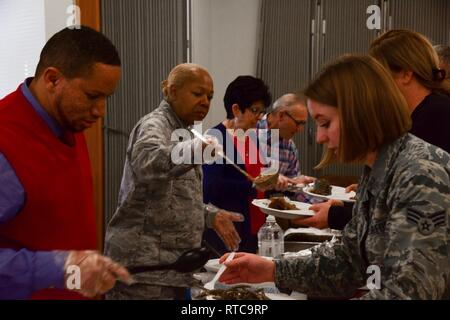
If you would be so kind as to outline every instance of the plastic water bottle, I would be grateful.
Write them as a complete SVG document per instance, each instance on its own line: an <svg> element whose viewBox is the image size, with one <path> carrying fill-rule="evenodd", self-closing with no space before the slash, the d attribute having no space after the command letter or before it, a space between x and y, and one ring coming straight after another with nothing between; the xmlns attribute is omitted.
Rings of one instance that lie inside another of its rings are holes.
<svg viewBox="0 0 450 320"><path fill-rule="evenodd" d="M274 216L268 215L266 219L266 223L262 226L258 232L258 253L260 256L275 257L281 255L284 251L284 245L283 232L279 225L277 224Z"/></svg>

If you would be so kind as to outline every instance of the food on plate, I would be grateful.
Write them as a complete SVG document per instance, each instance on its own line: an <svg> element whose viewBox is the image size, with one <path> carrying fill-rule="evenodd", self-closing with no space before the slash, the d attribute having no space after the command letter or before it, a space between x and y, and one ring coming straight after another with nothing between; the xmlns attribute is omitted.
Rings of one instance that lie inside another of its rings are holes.
<svg viewBox="0 0 450 320"><path fill-rule="evenodd" d="M296 210L298 209L295 205L290 203L286 201L284 197L273 197L269 199L271 201L268 206L269 208L281 210Z"/></svg>
<svg viewBox="0 0 450 320"><path fill-rule="evenodd" d="M255 186L257 186L259 188L269 189L275 187L278 181L279 172L275 174L268 174L270 175L261 174L255 178L253 182Z"/></svg>
<svg viewBox="0 0 450 320"><path fill-rule="evenodd" d="M214 300L270 300L265 294L263 288L258 289L254 289L247 285L239 285L228 289L217 289L209 290L205 289L199 294L198 298L203 298L207 296L211 296Z"/></svg>
<svg viewBox="0 0 450 320"><path fill-rule="evenodd" d="M309 191L312 193L313 193L326 196L331 195L331 188L332 190L330 183L325 179L317 179L314 183L313 188Z"/></svg>

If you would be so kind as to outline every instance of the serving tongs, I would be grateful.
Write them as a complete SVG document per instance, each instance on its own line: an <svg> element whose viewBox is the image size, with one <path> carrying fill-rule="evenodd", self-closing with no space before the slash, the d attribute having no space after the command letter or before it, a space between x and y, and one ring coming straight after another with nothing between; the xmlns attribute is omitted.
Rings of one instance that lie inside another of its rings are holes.
<svg viewBox="0 0 450 320"><path fill-rule="evenodd" d="M218 151L217 154L221 157L226 160L228 164L230 164L241 173L245 176L251 181L254 182L255 178L253 177L244 170L237 165L230 159L221 151ZM198 138L203 142L209 145L211 144L203 135L194 129L191 129L191 132Z"/></svg>
<svg viewBox="0 0 450 320"><path fill-rule="evenodd" d="M261 174L255 178L249 174L244 170L237 165L220 150L216 153L224 159L236 169L245 176L253 183L253 187L265 188L266 189L271 186L277 184L279 172L274 172L268 173L269 171L265 174ZM194 135L194 136L198 138L203 142L209 145L211 144L203 135L194 129L191 129L191 131Z"/></svg>

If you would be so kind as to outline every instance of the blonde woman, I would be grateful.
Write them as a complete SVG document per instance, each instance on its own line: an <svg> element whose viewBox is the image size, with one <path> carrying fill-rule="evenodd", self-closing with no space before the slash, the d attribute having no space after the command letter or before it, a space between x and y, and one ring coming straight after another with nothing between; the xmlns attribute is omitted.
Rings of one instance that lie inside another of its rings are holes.
<svg viewBox="0 0 450 320"><path fill-rule="evenodd" d="M428 142L450 152L450 80L446 78L445 70L439 68L439 58L431 43L426 37L419 33L407 30L391 30L378 37L370 46L369 53L386 67L391 73L398 87L404 96L407 102L412 121L411 133Z"/></svg>
<svg viewBox="0 0 450 320"><path fill-rule="evenodd" d="M369 50L370 54L380 62L389 70L394 79L396 84L407 101L409 112L412 122L410 133L450 153L450 79L446 78L446 73L443 69L439 69L439 58L428 39L419 33L407 30L392 30L383 34L372 42ZM329 202L314 205L311 209L317 212L314 216L297 222L298 223L318 228L325 228L329 226L335 229L342 229L351 218L351 211L340 203Z"/></svg>
<svg viewBox="0 0 450 320"><path fill-rule="evenodd" d="M450 157L448 153L409 134L410 122L407 104L388 72L375 59L365 56L344 56L325 68L305 91L308 101L308 109L317 126L317 141L327 146L327 153L318 166L323 166L333 161L344 163L362 162L366 166L360 181L353 218L344 230L342 241L323 244L313 249L312 255L272 261L254 255L239 253L230 263L220 280L227 283L275 281L277 286L306 293L311 296L351 296L358 287L368 284L371 289L360 299L440 299L444 292L449 271L448 224L450 212ZM367 270L380 270L375 273L375 281L368 281Z"/></svg>

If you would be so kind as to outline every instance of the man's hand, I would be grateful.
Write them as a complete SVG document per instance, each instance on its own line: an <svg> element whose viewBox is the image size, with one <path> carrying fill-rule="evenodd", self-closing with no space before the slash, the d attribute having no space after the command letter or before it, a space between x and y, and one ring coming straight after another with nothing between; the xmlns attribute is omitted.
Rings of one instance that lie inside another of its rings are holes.
<svg viewBox="0 0 450 320"><path fill-rule="evenodd" d="M240 222L244 221L243 215L236 213L232 213L224 210L220 210L216 215L213 224L213 226L216 232L230 251L236 251L238 248L241 240L239 235L235 228L233 222Z"/></svg>
<svg viewBox="0 0 450 320"><path fill-rule="evenodd" d="M283 191L287 189L289 184L290 182L291 184L291 179L283 175L279 174L277 183L275 189L278 191Z"/></svg>
<svg viewBox="0 0 450 320"><path fill-rule="evenodd" d="M132 281L131 277L127 270L124 267L107 257L102 255L95 251L70 251L65 264L65 272L69 266L76 266L80 268L80 289L76 289L76 291L85 296L91 298L105 293L114 287L115 283L119 279L127 283L131 283Z"/></svg>
<svg viewBox="0 0 450 320"><path fill-rule="evenodd" d="M300 218L292 220L293 223L301 225L306 226L312 227L320 229L329 228L328 222L328 218L329 208L333 205L344 206L343 202L338 200L329 200L322 203L312 205L309 209L316 212L314 216L306 218Z"/></svg>
<svg viewBox="0 0 450 320"><path fill-rule="evenodd" d="M290 183L295 184L302 184L306 185L310 183L315 181L316 179L315 177L305 176L306 175L303 175L293 178L290 179Z"/></svg>

